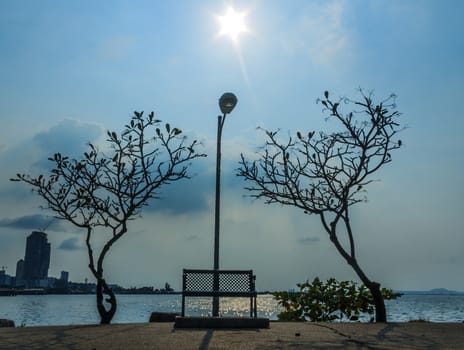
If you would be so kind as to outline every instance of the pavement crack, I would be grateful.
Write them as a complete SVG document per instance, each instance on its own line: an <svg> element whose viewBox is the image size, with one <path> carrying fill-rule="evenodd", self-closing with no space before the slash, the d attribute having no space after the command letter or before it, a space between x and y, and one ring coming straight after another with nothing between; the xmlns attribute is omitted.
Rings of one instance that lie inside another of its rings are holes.
<svg viewBox="0 0 464 350"><path fill-rule="evenodd" d="M370 347L370 346L369 342L359 340L355 339L351 336L342 332L341 332L337 329L328 325L321 324L317 323L313 325L323 328L327 329L333 332L333 333L346 339L346 341L353 343L362 347Z"/></svg>

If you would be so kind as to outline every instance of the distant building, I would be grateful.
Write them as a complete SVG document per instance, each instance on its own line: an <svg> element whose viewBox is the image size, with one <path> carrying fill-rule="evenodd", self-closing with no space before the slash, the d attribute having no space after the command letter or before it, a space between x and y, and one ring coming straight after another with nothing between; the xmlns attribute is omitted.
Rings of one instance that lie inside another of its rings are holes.
<svg viewBox="0 0 464 350"><path fill-rule="evenodd" d="M25 260L21 259L17 262L16 267L16 281L15 286L24 286L24 261Z"/></svg>
<svg viewBox="0 0 464 350"><path fill-rule="evenodd" d="M61 271L61 273L60 280L67 283L69 278L69 272L65 271Z"/></svg>
<svg viewBox="0 0 464 350"><path fill-rule="evenodd" d="M48 241L47 236L44 232L34 231L27 238L26 245L26 249L24 263L24 279L29 287L34 287L37 281L46 280L48 276L48 271L50 263L50 244Z"/></svg>
<svg viewBox="0 0 464 350"><path fill-rule="evenodd" d="M4 268L3 267L0 271L0 287L10 287L12 283L12 277L7 274Z"/></svg>

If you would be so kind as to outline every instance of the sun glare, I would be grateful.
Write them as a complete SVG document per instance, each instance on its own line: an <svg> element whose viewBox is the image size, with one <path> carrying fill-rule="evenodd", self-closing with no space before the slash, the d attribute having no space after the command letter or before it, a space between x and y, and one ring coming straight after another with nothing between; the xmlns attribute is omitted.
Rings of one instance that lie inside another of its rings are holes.
<svg viewBox="0 0 464 350"><path fill-rule="evenodd" d="M248 30L244 22L245 12L236 12L233 8L229 8L225 16L218 16L219 21L221 25L221 29L218 35L229 35L234 42L236 42L239 34Z"/></svg>

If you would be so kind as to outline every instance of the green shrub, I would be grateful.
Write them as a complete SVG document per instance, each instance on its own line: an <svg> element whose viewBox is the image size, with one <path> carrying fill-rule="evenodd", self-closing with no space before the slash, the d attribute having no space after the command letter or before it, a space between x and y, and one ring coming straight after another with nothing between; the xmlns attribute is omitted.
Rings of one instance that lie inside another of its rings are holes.
<svg viewBox="0 0 464 350"><path fill-rule="evenodd" d="M300 288L298 292L278 292L272 293L278 302L285 310L278 314L278 319L282 321L299 321L322 322L331 322L336 320L353 321L357 321L361 315L365 314L372 315L375 311L373 298L368 288L362 284L358 286L356 283L349 281L343 281L339 282L333 278L329 279L325 283L317 277L311 283L308 281L296 285ZM382 294L385 300L396 299L399 295L388 289L382 288Z"/></svg>

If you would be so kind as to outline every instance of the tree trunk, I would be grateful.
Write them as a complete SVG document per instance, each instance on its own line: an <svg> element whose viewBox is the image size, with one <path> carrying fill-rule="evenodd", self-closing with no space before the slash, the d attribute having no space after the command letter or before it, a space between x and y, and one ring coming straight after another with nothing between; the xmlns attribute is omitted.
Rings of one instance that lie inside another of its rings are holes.
<svg viewBox="0 0 464 350"><path fill-rule="evenodd" d="M383 296L381 292L380 284L376 282L371 281L365 274L362 270L357 263L356 259L351 259L347 261L353 268L361 280L370 291L372 295L375 306L375 311L376 315L375 320L378 323L385 323L387 322L385 302Z"/></svg>
<svg viewBox="0 0 464 350"><path fill-rule="evenodd" d="M110 324L111 321L115 313L117 308L117 304L115 294L107 284L103 278L99 278L97 281L96 300L97 298L97 308L101 319L100 324ZM109 309L106 309L105 302L109 304ZM105 294L109 298L104 299Z"/></svg>
<svg viewBox="0 0 464 350"><path fill-rule="evenodd" d="M330 228L326 223L324 216L321 215L321 219L324 227L329 234L330 239L336 248L349 265L352 267L365 286L370 290L375 306L376 318L376 322L383 323L387 323L386 310L383 295L382 295L379 283L371 281L366 275L359 265L355 256L354 243L350 224L348 219L348 213L344 218L344 222L349 235L350 240L351 254L346 251L340 243L336 234L336 226L337 222L336 220L331 223Z"/></svg>
<svg viewBox="0 0 464 350"><path fill-rule="evenodd" d="M384 299L382 293L381 294L380 284L376 282L371 282L370 284L366 284L366 285L371 292L374 302L375 306L376 318L376 322L386 323L387 321L386 311Z"/></svg>

